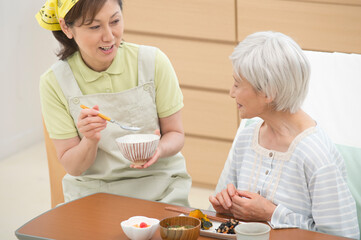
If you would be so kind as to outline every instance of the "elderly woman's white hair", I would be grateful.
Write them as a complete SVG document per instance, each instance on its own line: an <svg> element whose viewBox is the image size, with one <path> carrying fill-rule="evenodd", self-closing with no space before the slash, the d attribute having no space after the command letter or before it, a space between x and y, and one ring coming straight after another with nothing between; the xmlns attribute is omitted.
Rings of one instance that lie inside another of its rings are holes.
<svg viewBox="0 0 361 240"><path fill-rule="evenodd" d="M289 37L281 33L268 31L266 32L257 32L246 37L243 41L239 43L230 57L232 61L234 71L239 77L243 77L249 81L256 91L262 92L272 99L272 105L276 111L290 111L292 114L299 110L308 92L308 87L310 71L310 65L304 53L297 43Z"/></svg>

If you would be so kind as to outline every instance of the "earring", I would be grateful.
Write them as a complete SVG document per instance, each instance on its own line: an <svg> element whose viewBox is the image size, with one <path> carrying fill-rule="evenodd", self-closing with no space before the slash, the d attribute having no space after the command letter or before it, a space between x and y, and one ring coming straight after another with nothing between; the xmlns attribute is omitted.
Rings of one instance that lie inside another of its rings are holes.
<svg viewBox="0 0 361 240"><path fill-rule="evenodd" d="M124 40L122 39L119 46L121 48L124 42Z"/></svg>

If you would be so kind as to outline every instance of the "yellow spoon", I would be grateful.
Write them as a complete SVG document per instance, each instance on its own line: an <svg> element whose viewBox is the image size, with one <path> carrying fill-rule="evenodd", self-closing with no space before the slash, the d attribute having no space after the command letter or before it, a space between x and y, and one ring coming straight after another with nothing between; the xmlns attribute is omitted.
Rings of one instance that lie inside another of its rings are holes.
<svg viewBox="0 0 361 240"><path fill-rule="evenodd" d="M118 125L123 129L133 131L139 131L140 129L139 127L135 127L125 126L114 120L113 120L110 118L100 113L98 113L98 116L110 122ZM85 109L89 109L90 108L83 105L80 105L81 108Z"/></svg>

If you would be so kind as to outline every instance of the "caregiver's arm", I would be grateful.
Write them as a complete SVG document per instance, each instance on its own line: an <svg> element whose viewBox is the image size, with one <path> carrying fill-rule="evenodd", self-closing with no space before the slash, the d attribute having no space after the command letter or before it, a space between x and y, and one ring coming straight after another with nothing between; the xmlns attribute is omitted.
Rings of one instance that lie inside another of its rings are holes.
<svg viewBox="0 0 361 240"><path fill-rule="evenodd" d="M63 166L66 172L74 176L79 176L85 171L94 163L97 152L98 147L98 143L101 137L101 131L106 128L107 122L103 119L97 116L98 112L98 106L96 106L92 109L83 109L80 114L78 119L77 126L80 132L83 136L82 140L80 137L75 137L68 139L52 139L57 152L57 154L59 161Z"/></svg>

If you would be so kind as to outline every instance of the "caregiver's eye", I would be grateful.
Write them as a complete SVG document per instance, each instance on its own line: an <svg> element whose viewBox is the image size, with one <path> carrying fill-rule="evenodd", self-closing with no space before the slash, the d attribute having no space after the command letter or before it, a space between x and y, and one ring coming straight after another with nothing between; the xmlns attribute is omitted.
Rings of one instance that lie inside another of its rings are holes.
<svg viewBox="0 0 361 240"><path fill-rule="evenodd" d="M96 26L92 26L89 28L94 30L100 28L100 25L94 25Z"/></svg>

